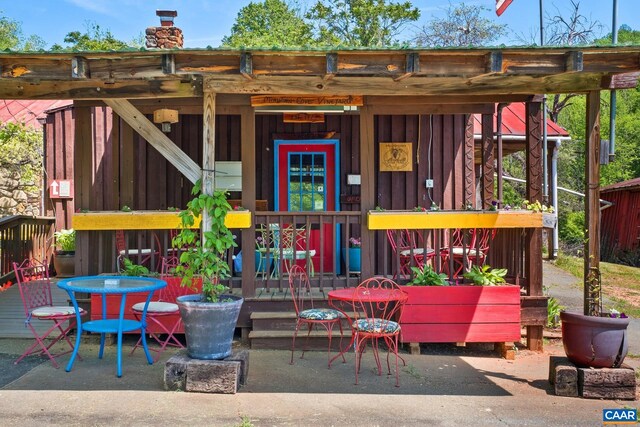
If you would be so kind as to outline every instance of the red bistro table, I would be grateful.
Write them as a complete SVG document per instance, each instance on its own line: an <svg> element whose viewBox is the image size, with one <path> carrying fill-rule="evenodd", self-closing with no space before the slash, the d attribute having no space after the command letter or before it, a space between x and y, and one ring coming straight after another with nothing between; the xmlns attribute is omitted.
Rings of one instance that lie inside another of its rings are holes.
<svg viewBox="0 0 640 427"><path fill-rule="evenodd" d="M357 288L347 288L336 290L328 291L328 302L330 306L343 313L347 320L349 325L353 329L353 320L349 314L348 310L353 308L354 302L361 301L373 303L392 301L401 302L406 302L408 295L404 292L400 293L396 290L390 289L363 289ZM343 356L353 345L355 338L355 333L352 332L349 344L344 348L340 350L339 354L333 357L329 363L329 367L336 358Z"/></svg>

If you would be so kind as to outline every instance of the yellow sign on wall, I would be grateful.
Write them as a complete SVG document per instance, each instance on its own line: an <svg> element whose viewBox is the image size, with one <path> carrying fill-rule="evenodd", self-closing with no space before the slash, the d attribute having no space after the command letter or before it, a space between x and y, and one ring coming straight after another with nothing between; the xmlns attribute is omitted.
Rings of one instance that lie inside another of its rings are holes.
<svg viewBox="0 0 640 427"><path fill-rule="evenodd" d="M380 142L380 171L403 171L408 172L412 171L413 162L412 159L412 143L408 142L392 142L394 143Z"/></svg>

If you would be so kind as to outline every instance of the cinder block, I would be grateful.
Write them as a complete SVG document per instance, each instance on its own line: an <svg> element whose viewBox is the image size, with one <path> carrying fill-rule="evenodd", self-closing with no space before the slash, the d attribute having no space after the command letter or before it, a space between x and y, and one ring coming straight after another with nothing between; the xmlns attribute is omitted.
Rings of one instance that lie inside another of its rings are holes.
<svg viewBox="0 0 640 427"><path fill-rule="evenodd" d="M578 380L580 397L588 398L594 398L635 400L637 383L634 369L627 366L619 368L601 368L597 369L591 368L578 368Z"/></svg>
<svg viewBox="0 0 640 427"><path fill-rule="evenodd" d="M556 356L551 356L550 361L549 382L554 385L554 393L559 396L576 397L578 396L578 370L566 357Z"/></svg>
<svg viewBox="0 0 640 427"><path fill-rule="evenodd" d="M217 360L193 360L187 364L187 370L185 391L192 392L234 394L237 392L240 382L241 362L237 361Z"/></svg>
<svg viewBox="0 0 640 427"><path fill-rule="evenodd" d="M234 350L231 356L223 360L201 360L189 358L186 350L182 350L168 360L165 365L164 384L166 390L214 393L236 393L240 385L246 383L248 377L249 361L249 352L245 350Z"/></svg>

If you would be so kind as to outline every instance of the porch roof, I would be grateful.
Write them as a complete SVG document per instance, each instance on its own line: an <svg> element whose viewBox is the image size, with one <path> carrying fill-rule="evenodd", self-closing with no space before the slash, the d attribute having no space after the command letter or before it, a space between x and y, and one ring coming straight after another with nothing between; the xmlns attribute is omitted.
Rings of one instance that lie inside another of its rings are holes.
<svg viewBox="0 0 640 427"><path fill-rule="evenodd" d="M0 99L81 99L187 97L201 96L203 92L238 94L367 95L414 98L416 103L476 103L528 101L535 94L582 92L604 89L635 87L640 69L640 46L540 48L517 47L487 49L307 50L153 50L98 52L0 52Z"/></svg>

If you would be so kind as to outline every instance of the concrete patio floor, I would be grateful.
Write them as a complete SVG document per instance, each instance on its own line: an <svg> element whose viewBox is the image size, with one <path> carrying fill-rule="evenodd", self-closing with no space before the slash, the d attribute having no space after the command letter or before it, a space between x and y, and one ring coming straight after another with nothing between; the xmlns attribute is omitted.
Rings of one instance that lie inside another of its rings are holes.
<svg viewBox="0 0 640 427"><path fill-rule="evenodd" d="M128 355L132 342L128 342L123 355L123 378L115 377L115 346L106 347L104 360L97 359L97 344L85 341L81 347L82 361L78 360L71 372L55 368L46 360L0 388L3 426L59 425L212 426L264 425L291 426L319 425L378 426L432 425L445 426L477 425L486 426L601 426L603 408L638 407L638 401L592 400L554 396L547 380L549 355L564 354L560 343L552 339L542 354L519 349L515 361L507 361L481 346L456 347L451 345L431 345L423 347L422 355L402 354L408 364L401 368L399 388L394 387L395 377L385 375L377 376L372 355L365 353L359 386L354 385L354 362L352 353L347 355L347 364L338 362L327 370L325 352L310 352L289 366L289 351L251 350L248 383L235 395L216 395L163 391L163 363L173 354L173 350L164 353L159 363L149 366L141 351ZM16 356L29 341L12 339L0 339L0 354ZM2 370L18 368L5 356ZM639 359L627 359L630 364L640 366ZM60 361L65 364L69 356L62 356Z"/></svg>

